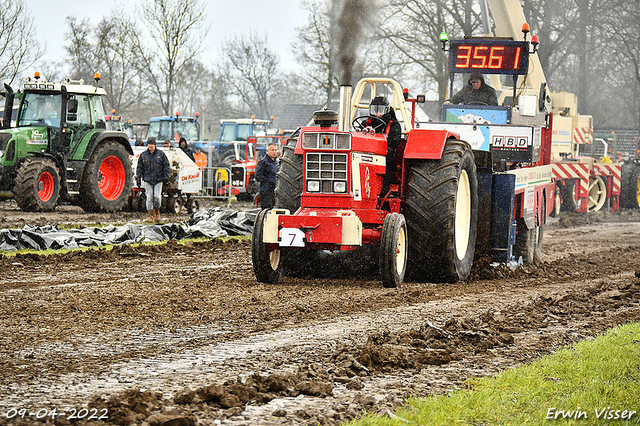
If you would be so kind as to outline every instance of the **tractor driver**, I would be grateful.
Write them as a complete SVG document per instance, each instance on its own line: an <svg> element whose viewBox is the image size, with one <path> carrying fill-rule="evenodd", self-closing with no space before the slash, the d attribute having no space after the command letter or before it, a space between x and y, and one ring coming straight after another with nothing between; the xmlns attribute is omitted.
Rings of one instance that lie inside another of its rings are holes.
<svg viewBox="0 0 640 426"><path fill-rule="evenodd" d="M58 118L59 112L56 108L55 103L51 97L37 99L35 114L32 118L36 123L34 124L40 125L55 126L55 127L59 126L60 122L59 117Z"/></svg>
<svg viewBox="0 0 640 426"><path fill-rule="evenodd" d="M451 98L451 103L456 104L461 104L470 105L474 104L479 105L491 105L496 106L498 105L496 93L495 89L489 85L485 83L483 75L478 70L474 70L469 77L468 84Z"/></svg>
<svg viewBox="0 0 640 426"><path fill-rule="evenodd" d="M42 117L44 117L45 124L49 126L60 127L60 122L59 113L60 107L55 104L54 100L50 97L46 97L45 105Z"/></svg>
<svg viewBox="0 0 640 426"><path fill-rule="evenodd" d="M396 151L402 136L402 131L401 126L396 116L395 111L389 104L388 100L383 96L378 96L371 100L369 107L369 113L371 117L375 117L385 123L383 125L377 120L371 118L367 121L374 129L377 133L387 135L387 147L386 164L387 168L383 180L382 196L387 195L393 174L395 170ZM376 123L380 123L377 127Z"/></svg>

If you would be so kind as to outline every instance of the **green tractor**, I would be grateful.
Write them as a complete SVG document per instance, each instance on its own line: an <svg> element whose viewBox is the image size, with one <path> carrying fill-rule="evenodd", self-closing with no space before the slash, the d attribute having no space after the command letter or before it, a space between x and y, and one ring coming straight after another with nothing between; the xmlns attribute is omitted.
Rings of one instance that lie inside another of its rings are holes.
<svg viewBox="0 0 640 426"><path fill-rule="evenodd" d="M13 197L21 209L27 211L51 211L62 201L78 205L88 212L115 211L121 209L130 196L133 179L130 157L133 153L126 133L118 131L107 131L102 100L106 93L104 89L97 86L100 76L96 74L96 86L85 85L83 80L75 81L67 79L62 83L43 81L37 72L33 78L29 77L16 93L5 82L4 87L5 105L0 133L0 195L5 198ZM14 101L17 105L17 112L13 119Z"/></svg>

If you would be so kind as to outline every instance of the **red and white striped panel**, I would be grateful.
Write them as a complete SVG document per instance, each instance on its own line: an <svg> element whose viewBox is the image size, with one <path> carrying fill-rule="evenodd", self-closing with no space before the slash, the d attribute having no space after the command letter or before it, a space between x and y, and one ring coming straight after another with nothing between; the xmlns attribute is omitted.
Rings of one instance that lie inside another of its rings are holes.
<svg viewBox="0 0 640 426"><path fill-rule="evenodd" d="M621 183L621 166L618 164L594 163L594 176L611 176L612 186L612 195L619 195L620 191Z"/></svg>
<svg viewBox="0 0 640 426"><path fill-rule="evenodd" d="M581 144L592 143L593 139L593 129L589 127L585 128L575 127L573 130L573 135L574 143Z"/></svg>
<svg viewBox="0 0 640 426"><path fill-rule="evenodd" d="M578 184L580 188L580 197L582 198L588 196L588 186L590 174L590 168L589 164L581 163L554 163L552 171L554 179L578 179Z"/></svg>

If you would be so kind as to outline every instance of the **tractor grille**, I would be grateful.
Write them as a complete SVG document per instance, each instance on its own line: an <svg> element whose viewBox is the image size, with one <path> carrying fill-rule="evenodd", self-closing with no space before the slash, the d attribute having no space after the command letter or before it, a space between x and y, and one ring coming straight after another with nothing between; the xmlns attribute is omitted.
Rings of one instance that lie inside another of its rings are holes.
<svg viewBox="0 0 640 426"><path fill-rule="evenodd" d="M322 133L306 132L303 136L303 148L306 149L339 150L351 150L351 135L344 133Z"/></svg>
<svg viewBox="0 0 640 426"><path fill-rule="evenodd" d="M347 154L319 153L306 153L306 165L305 169L306 175L306 190L310 193L347 193Z"/></svg>

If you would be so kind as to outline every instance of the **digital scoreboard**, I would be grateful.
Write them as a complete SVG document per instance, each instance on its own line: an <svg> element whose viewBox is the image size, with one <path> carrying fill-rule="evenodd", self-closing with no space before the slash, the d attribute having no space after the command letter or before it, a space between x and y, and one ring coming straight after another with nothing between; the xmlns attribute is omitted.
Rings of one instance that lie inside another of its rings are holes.
<svg viewBox="0 0 640 426"><path fill-rule="evenodd" d="M528 65L529 43L524 41L520 41L497 39L463 39L463 40L450 40L450 64L449 73L470 73L476 69L484 74L507 74L520 75L526 73Z"/></svg>

